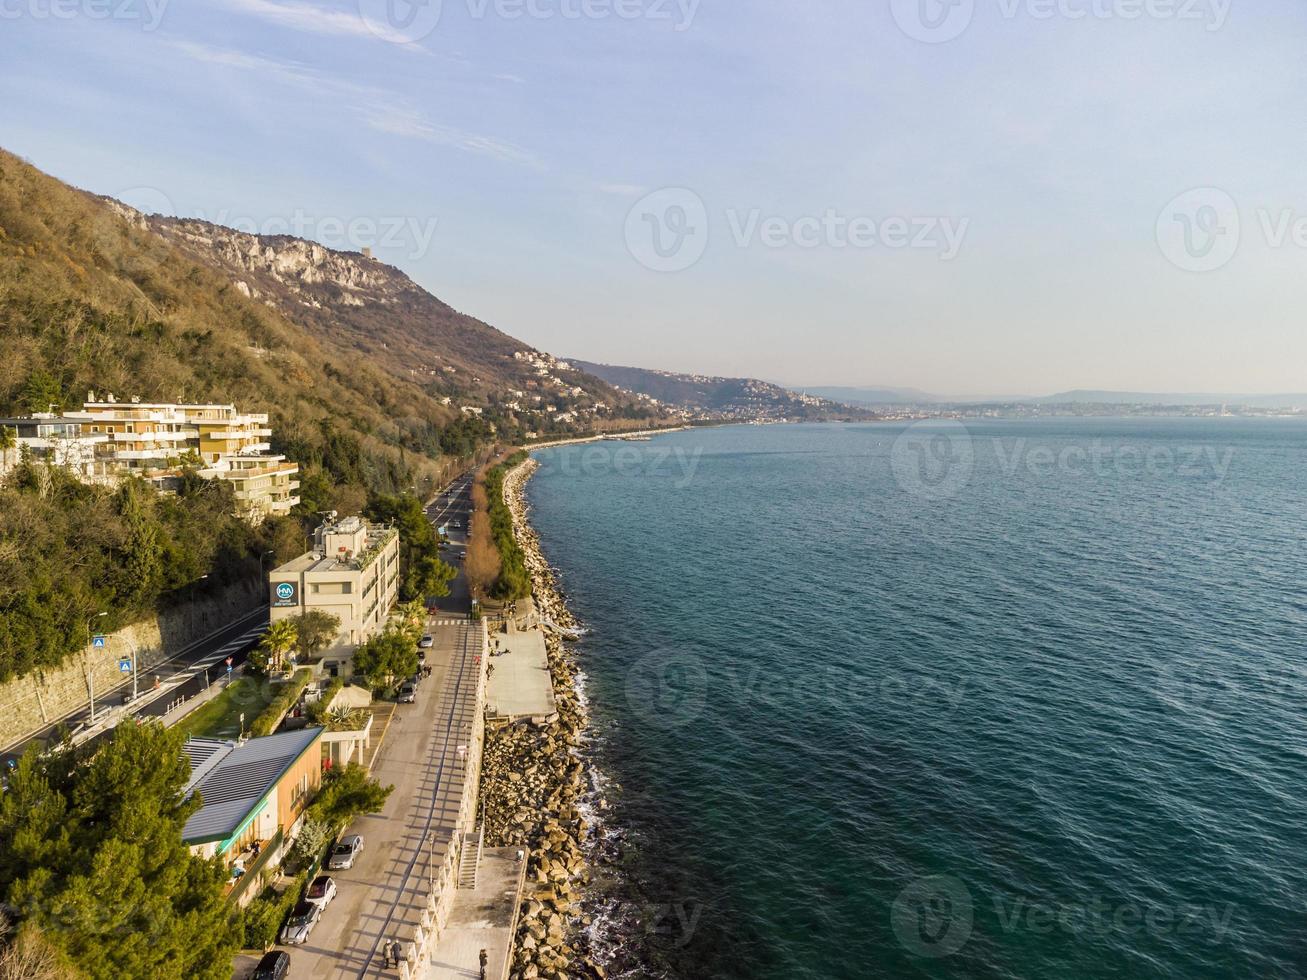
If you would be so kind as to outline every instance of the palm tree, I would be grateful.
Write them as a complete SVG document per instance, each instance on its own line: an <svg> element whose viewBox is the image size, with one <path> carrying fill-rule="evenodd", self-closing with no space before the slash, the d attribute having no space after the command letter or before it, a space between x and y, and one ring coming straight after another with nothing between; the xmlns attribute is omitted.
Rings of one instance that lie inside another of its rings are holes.
<svg viewBox="0 0 1307 980"><path fill-rule="evenodd" d="M298 640L298 632L294 622L290 620L280 620L271 624L261 641L258 648L264 662L266 672L270 674L281 669L283 659L296 647Z"/></svg>

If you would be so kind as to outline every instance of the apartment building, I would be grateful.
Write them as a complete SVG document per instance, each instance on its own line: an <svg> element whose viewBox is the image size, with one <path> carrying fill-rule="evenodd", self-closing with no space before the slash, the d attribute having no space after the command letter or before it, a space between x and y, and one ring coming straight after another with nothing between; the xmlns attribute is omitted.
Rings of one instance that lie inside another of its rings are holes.
<svg viewBox="0 0 1307 980"><path fill-rule="evenodd" d="M314 549L269 572L270 618L272 622L302 614L310 609L320 609L338 617L341 625L338 643L356 646L383 627L397 598L399 581L399 536L394 528L371 525L358 516L337 519L333 516L316 531Z"/></svg>
<svg viewBox="0 0 1307 980"><path fill-rule="evenodd" d="M192 464L203 478L232 482L242 516L256 522L272 514L287 514L299 501L298 465L270 452L271 431L267 414L239 412L234 405L119 402L110 395L97 401L93 394L80 411L65 412L64 420L80 424L82 432L91 437L104 436L106 465L119 474L139 475L168 490L177 481L185 464Z"/></svg>
<svg viewBox="0 0 1307 980"><path fill-rule="evenodd" d="M0 477L11 470L24 458L65 468L85 482L107 482L113 479L112 469L105 457L105 447L108 441L108 435L90 433L88 426L50 414L39 414L22 418L0 419L0 429L8 429L15 438L12 446L0 449Z"/></svg>

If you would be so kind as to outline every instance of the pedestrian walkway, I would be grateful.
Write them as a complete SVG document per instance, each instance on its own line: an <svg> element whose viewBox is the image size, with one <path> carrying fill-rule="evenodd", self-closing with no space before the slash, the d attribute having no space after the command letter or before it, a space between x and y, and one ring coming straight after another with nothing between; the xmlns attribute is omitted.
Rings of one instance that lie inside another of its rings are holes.
<svg viewBox="0 0 1307 980"><path fill-rule="evenodd" d="M527 718L548 719L556 713L555 697L548 665L546 640L542 629L498 634L493 638L490 663L492 667L487 687L487 706L490 718L512 720Z"/></svg>
<svg viewBox="0 0 1307 980"><path fill-rule="evenodd" d="M358 818L347 832L363 834L366 847L353 869L333 873L339 892L305 946L292 951L291 977L369 980L413 975L407 969L387 965L386 947L398 939L413 964L433 926L431 897L446 868L463 809L465 782L479 769L479 753L472 750L485 669L482 660L484 633L479 623L463 621L453 628L428 624L436 642L426 659L434 674L419 687L417 703L397 707L371 775L395 788L381 813Z"/></svg>
<svg viewBox="0 0 1307 980"><path fill-rule="evenodd" d="M430 966L422 980L480 980L479 953L485 949L487 956L486 980L501 980L508 975L517 908L519 907L526 860L518 860L519 851L514 848L483 849L476 889L457 890L447 925L436 946Z"/></svg>

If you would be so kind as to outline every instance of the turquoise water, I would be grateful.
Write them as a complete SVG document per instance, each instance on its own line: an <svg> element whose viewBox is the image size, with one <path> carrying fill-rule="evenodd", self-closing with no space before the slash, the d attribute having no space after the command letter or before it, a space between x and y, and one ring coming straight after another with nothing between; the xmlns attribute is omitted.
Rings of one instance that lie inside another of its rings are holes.
<svg viewBox="0 0 1307 980"><path fill-rule="evenodd" d="M630 975L750 978L1247 978L1307 976L1307 424L1286 420L1093 420L976 423L962 427L849 426L737 427L670 434L648 443L547 449L529 491L534 520L575 610L592 631L579 647L592 703L599 766L621 787L613 795L625 883L611 894L629 939Z"/></svg>

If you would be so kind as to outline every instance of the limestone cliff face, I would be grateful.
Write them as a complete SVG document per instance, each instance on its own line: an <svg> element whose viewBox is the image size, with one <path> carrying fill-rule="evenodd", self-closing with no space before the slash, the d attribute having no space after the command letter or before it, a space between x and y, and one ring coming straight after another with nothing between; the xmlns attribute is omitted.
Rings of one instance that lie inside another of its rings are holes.
<svg viewBox="0 0 1307 980"><path fill-rule="evenodd" d="M178 245L209 255L227 269L242 292L257 298L262 295L258 287L259 278L269 277L286 290L290 298L313 307L336 304L358 306L373 303L385 305L397 303L404 292L416 287L409 279L391 267L360 254L336 251L313 242L286 236L267 237L255 235L201 221L149 218L149 226Z"/></svg>

